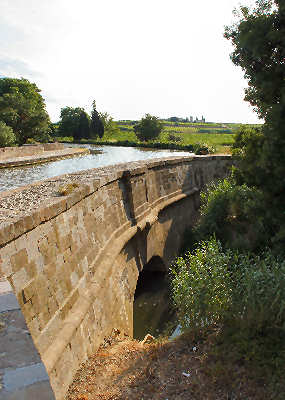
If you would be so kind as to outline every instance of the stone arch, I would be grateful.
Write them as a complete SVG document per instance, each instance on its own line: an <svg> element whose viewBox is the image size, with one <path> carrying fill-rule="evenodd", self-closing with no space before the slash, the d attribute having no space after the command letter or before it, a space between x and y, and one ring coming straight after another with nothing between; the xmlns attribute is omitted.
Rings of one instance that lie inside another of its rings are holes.
<svg viewBox="0 0 285 400"><path fill-rule="evenodd" d="M154 255L143 267L138 276L133 304L133 332L134 338L142 340L147 333L157 336L165 326L171 316L171 313L169 299L169 292L167 280L167 268L160 256Z"/></svg>

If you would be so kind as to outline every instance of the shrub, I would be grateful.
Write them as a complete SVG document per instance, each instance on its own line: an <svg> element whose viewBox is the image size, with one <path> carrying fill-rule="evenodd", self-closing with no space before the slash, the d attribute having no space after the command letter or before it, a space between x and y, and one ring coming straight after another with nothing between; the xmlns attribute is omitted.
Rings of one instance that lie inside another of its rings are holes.
<svg viewBox="0 0 285 400"><path fill-rule="evenodd" d="M26 142L26 144L35 144L38 142L33 138L28 138Z"/></svg>
<svg viewBox="0 0 285 400"><path fill-rule="evenodd" d="M11 146L15 143L16 140L15 135L12 128L8 126L2 121L0 121L0 147Z"/></svg>
<svg viewBox="0 0 285 400"><path fill-rule="evenodd" d="M274 331L285 332L285 261L273 256L271 252L268 250L261 255L242 259L238 267L238 272L235 277L234 282L234 289L232 293L232 314L236 322L242 329L247 330L249 334L269 334Z"/></svg>
<svg viewBox="0 0 285 400"><path fill-rule="evenodd" d="M249 339L255 336L272 336L272 340L285 332L285 262L277 258L268 250L259 256L241 253L229 249L224 252L220 242L213 238L208 241L200 243L198 248L193 252L179 258L171 269L171 283L173 300L177 311L179 322L184 330L189 328L194 330L211 325L224 326L242 331L244 336Z"/></svg>
<svg viewBox="0 0 285 400"><path fill-rule="evenodd" d="M182 139L180 138L182 137L179 137L173 134L168 134L167 140L168 139L170 141L178 143L179 141L180 143Z"/></svg>
<svg viewBox="0 0 285 400"><path fill-rule="evenodd" d="M222 252L220 243L213 239L208 242L201 242L200 247L193 253L188 252L184 257L178 258L175 264L171 269L171 274L172 278L171 283L173 300L177 311L179 322L183 328L199 329L201 327L222 321L231 303L231 278L228 267L232 257L230 250L226 253Z"/></svg>
<svg viewBox="0 0 285 400"><path fill-rule="evenodd" d="M212 154L216 152L216 151L215 147L210 145L206 143L197 143L195 144L194 145L194 150L195 154L200 155Z"/></svg>
<svg viewBox="0 0 285 400"><path fill-rule="evenodd" d="M217 238L226 246L245 250L253 250L258 249L268 243L268 236L264 224L264 212L262 204L262 195L260 191L253 187L251 188L246 185L237 185L232 177L209 184L201 194L201 217L194 229L192 237L192 242L189 246L193 245L193 242L208 238L215 234Z"/></svg>

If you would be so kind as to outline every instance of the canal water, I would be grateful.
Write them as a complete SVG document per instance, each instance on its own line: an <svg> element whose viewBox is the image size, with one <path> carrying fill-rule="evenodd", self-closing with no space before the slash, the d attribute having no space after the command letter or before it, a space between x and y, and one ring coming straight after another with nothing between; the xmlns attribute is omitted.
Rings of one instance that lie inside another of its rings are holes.
<svg viewBox="0 0 285 400"><path fill-rule="evenodd" d="M31 166L2 169L0 171L0 191L3 191L29 184L36 181L51 178L59 175L81 171L87 169L112 165L114 164L169 156L178 155L186 155L191 153L179 151L150 149L131 147L107 146L83 145L69 144L65 147L84 147L100 151L100 154L92 154L61 160Z"/></svg>

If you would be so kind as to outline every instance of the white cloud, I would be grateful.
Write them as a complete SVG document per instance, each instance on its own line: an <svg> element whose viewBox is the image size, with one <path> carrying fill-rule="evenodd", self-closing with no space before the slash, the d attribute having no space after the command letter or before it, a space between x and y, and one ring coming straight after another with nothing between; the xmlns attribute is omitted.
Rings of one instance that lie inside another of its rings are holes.
<svg viewBox="0 0 285 400"><path fill-rule="evenodd" d="M84 0L80 2L73 0L1 0L0 41L1 54L0 75L24 76L37 84L45 97L48 111L54 121L58 118L61 107L68 105L90 108L91 102L95 98L99 109L107 111L117 118L139 118L147 112L160 116L202 114L209 120L248 122L257 121L256 116L243 100L243 88L246 84L239 69L234 67L229 60L230 46L223 37L223 26L232 22L232 10L238 3L234 0L205 0L199 3L186 0L146 0L142 2L131 0Z"/></svg>

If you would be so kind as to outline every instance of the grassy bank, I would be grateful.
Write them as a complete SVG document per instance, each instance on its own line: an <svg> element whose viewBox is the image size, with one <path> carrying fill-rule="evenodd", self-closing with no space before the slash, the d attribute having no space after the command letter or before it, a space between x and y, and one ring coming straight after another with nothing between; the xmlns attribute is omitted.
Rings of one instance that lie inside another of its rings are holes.
<svg viewBox="0 0 285 400"><path fill-rule="evenodd" d="M118 130L111 132L113 133L105 132L103 139L82 139L79 143L86 143L98 145L105 145L152 148L163 149L183 150L186 151L196 152L201 148L206 148L209 153L229 153L234 140L234 134L202 133L193 133L187 132L183 133L179 132L170 133L166 130L161 133L160 137L156 140L145 142L140 142L131 128L126 130ZM57 137L56 139L60 142L73 142L73 137Z"/></svg>
<svg viewBox="0 0 285 400"><path fill-rule="evenodd" d="M165 126L158 139L152 141L144 142L139 141L135 134L133 127L137 121L120 121L113 125L112 130L105 131L103 139L82 139L80 143L88 143L98 145L103 145L124 146L179 150L195 152L199 154L199 149L206 150L206 153L231 153L231 147L234 142L234 137L241 124L236 124L230 123L226 124L208 123L201 124L189 123L162 121ZM73 142L73 137L57 137L57 141L69 142Z"/></svg>

